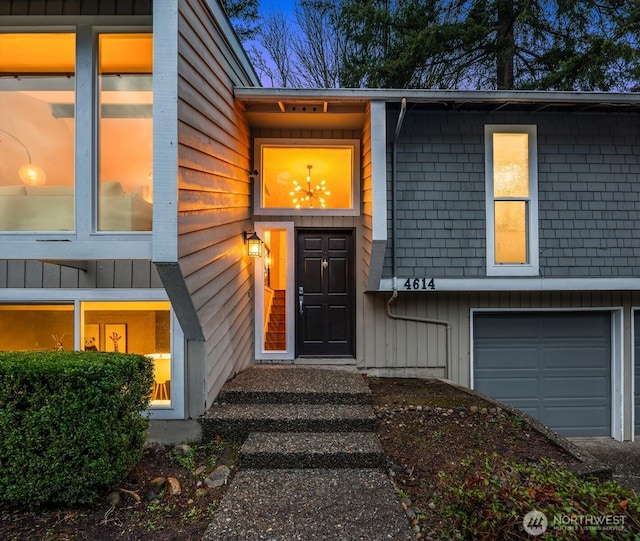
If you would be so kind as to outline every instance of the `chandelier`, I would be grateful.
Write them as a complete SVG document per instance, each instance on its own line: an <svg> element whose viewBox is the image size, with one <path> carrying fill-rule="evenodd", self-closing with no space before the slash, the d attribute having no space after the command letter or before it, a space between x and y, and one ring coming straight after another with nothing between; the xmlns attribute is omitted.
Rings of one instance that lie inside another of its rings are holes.
<svg viewBox="0 0 640 541"><path fill-rule="evenodd" d="M323 180L313 188L311 186L311 173L312 165L307 165L308 173L306 177L306 188L302 186L295 180L293 180L294 187L290 194L293 198L293 203L298 210L304 204L310 208L314 208L314 202L319 203L320 207L325 208L326 204L325 197L330 195L330 193L326 187L326 181Z"/></svg>

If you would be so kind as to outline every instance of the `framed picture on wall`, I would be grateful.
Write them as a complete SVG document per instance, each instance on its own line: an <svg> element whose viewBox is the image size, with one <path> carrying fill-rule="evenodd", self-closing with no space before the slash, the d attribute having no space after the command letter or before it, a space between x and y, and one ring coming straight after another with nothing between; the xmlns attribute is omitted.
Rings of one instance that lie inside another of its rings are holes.
<svg viewBox="0 0 640 541"><path fill-rule="evenodd" d="M100 334L100 324L85 324L84 331L84 344L83 349L86 351L98 351L101 349Z"/></svg>
<svg viewBox="0 0 640 541"><path fill-rule="evenodd" d="M108 352L120 352L127 353L127 324L105 324L105 344L104 350Z"/></svg>

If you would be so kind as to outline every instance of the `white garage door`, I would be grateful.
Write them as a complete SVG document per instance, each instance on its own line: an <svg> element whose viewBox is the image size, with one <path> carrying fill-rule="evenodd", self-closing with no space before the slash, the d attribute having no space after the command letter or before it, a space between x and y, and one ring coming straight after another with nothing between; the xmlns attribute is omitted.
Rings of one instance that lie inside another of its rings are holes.
<svg viewBox="0 0 640 541"><path fill-rule="evenodd" d="M607 312L553 312L525 313L475 314L474 319L474 389L522 410L564 436L611 436L611 315Z"/></svg>

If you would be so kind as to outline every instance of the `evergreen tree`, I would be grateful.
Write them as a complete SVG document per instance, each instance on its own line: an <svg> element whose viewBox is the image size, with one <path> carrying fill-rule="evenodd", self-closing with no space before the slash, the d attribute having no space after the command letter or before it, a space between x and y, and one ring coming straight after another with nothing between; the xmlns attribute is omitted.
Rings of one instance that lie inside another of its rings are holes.
<svg viewBox="0 0 640 541"><path fill-rule="evenodd" d="M419 87L438 88L600 90L623 90L633 88L638 75L638 46L640 11L638 3L619 0L342 0L337 3L339 29L346 39L346 52L341 73L341 86L403 88Z"/></svg>

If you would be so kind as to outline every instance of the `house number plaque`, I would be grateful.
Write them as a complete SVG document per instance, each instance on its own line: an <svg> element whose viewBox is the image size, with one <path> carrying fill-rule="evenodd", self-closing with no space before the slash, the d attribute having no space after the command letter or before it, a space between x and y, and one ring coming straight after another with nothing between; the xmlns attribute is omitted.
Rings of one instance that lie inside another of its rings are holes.
<svg viewBox="0 0 640 541"><path fill-rule="evenodd" d="M408 278L404 283L404 288L407 290L435 290L436 288L434 279L424 278Z"/></svg>

